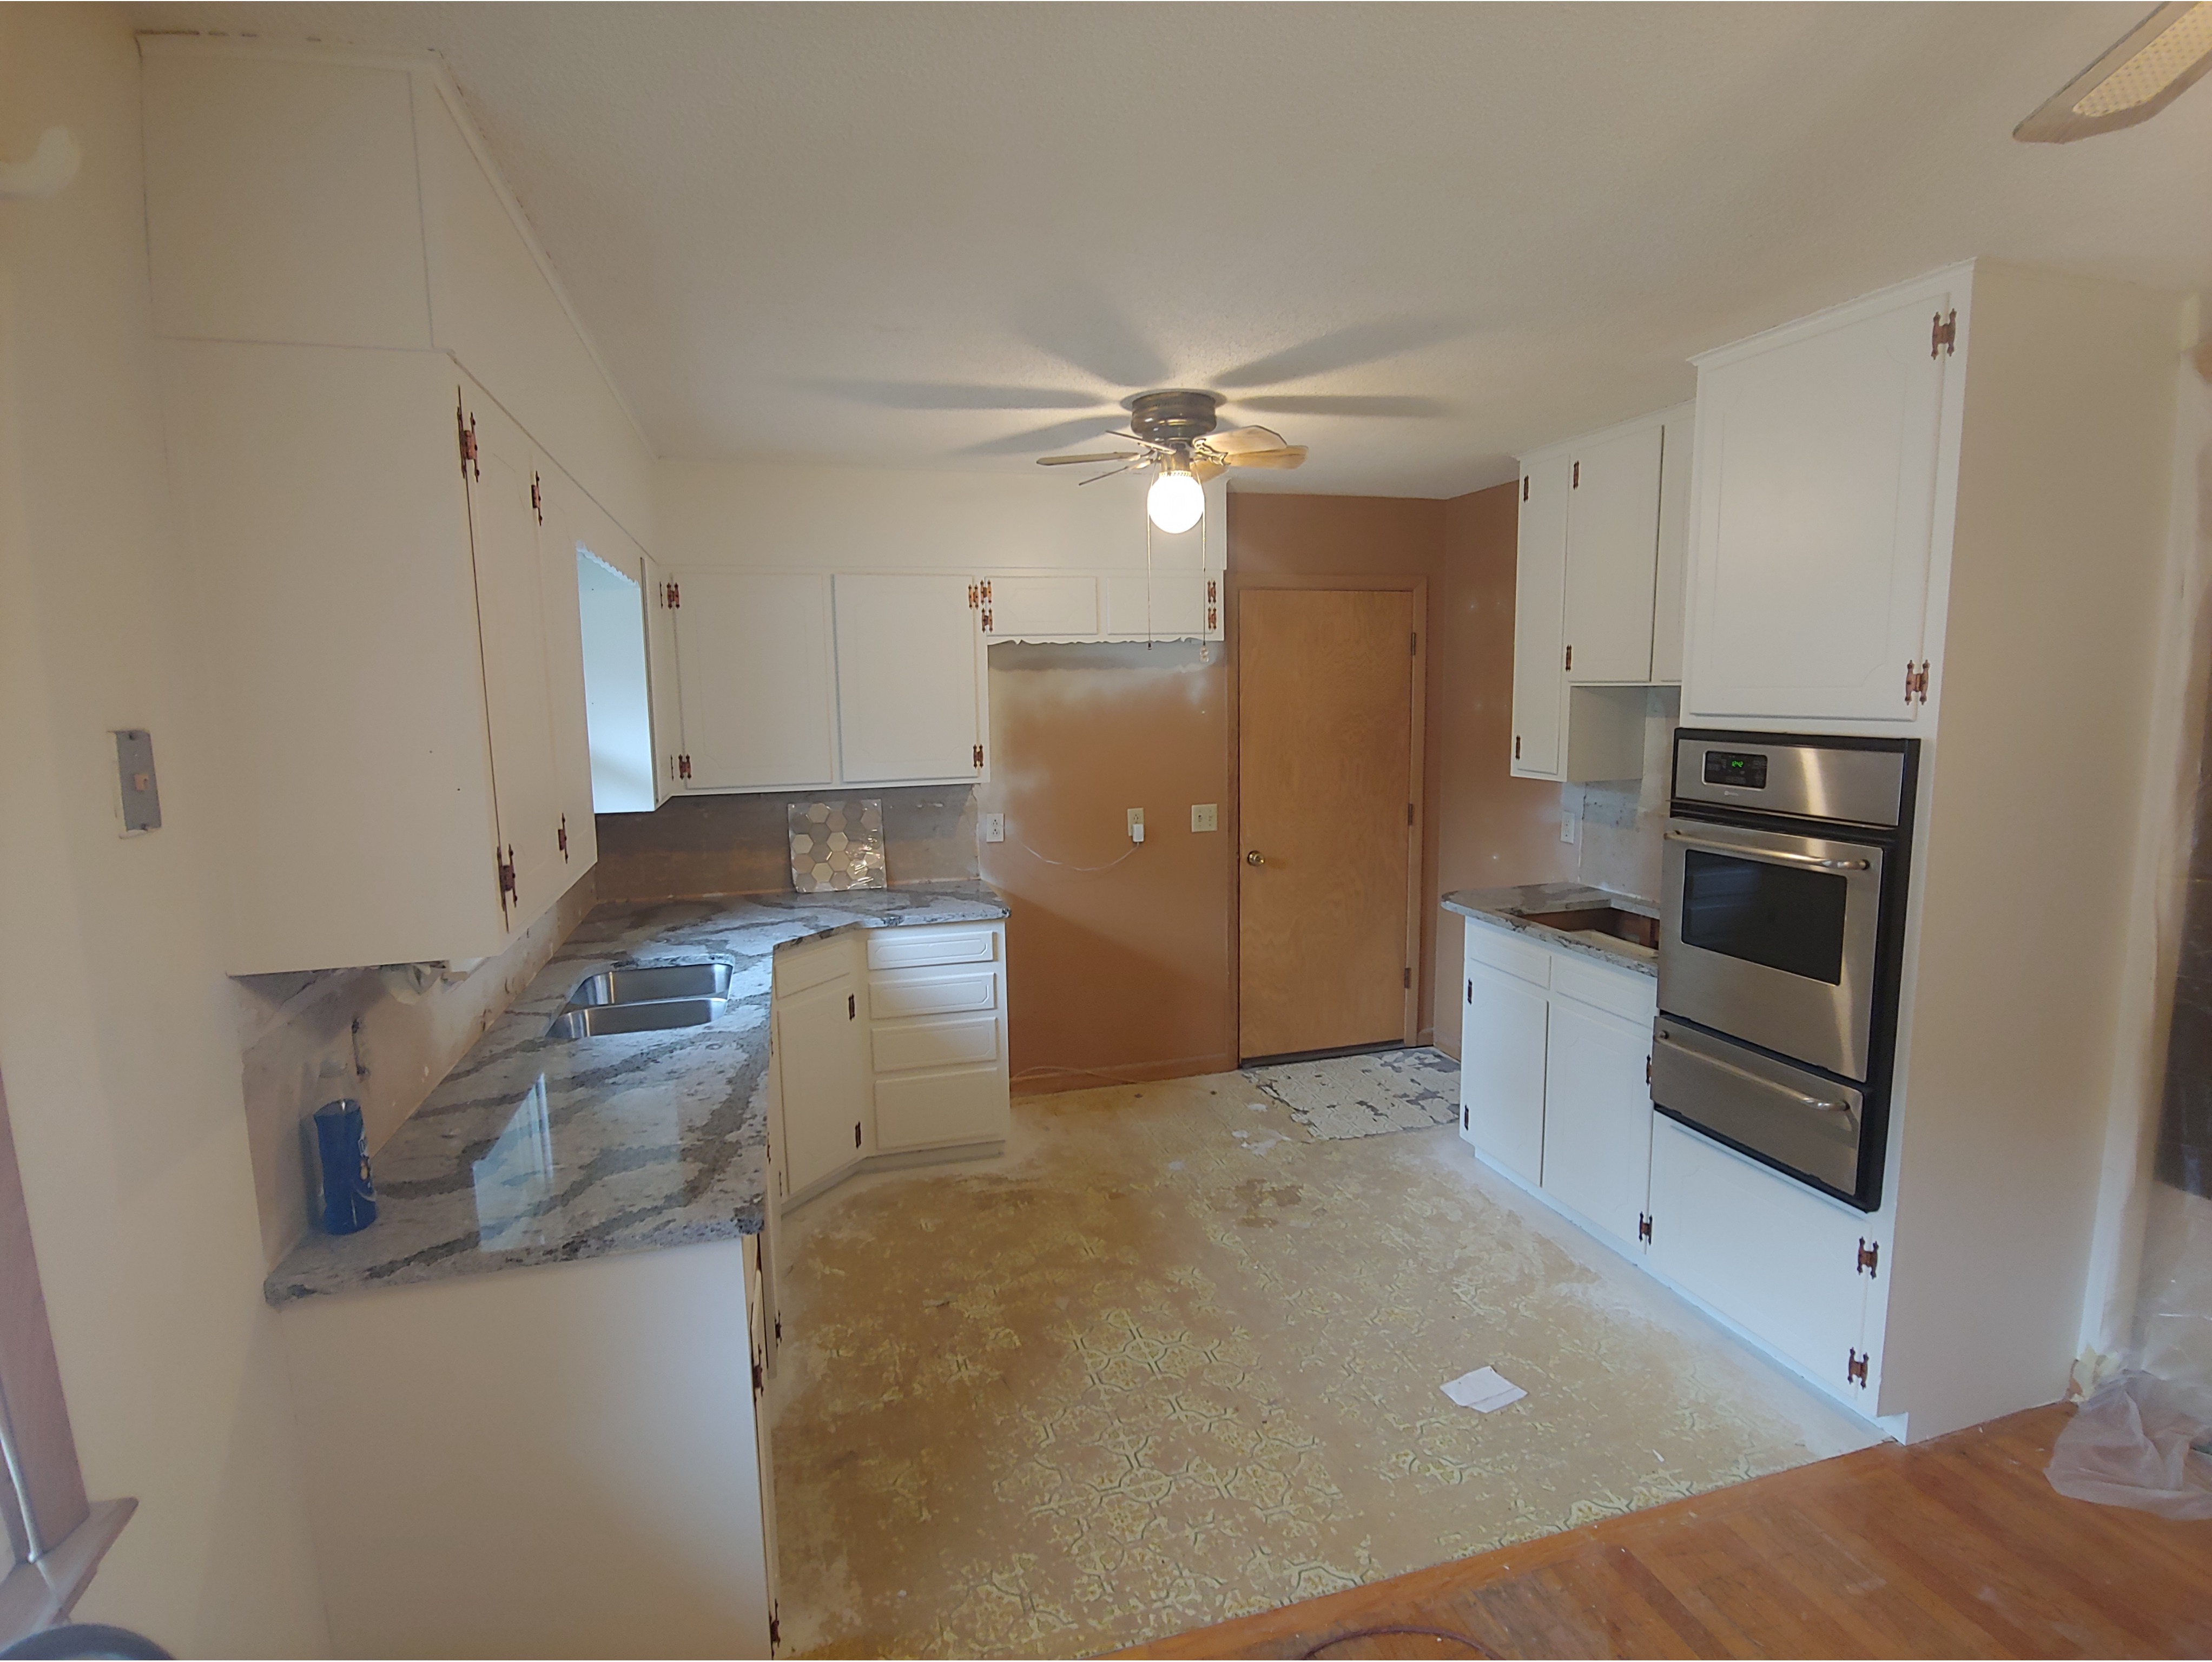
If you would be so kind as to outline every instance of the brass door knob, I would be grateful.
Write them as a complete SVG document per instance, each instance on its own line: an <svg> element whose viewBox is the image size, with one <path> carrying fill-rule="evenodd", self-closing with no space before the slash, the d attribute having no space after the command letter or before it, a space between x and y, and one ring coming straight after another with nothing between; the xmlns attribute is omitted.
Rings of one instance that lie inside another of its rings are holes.
<svg viewBox="0 0 2212 1662"><path fill-rule="evenodd" d="M1265 864L1264 856L1256 849L1248 850L1245 857L1246 862L1249 865L1256 867Z"/></svg>

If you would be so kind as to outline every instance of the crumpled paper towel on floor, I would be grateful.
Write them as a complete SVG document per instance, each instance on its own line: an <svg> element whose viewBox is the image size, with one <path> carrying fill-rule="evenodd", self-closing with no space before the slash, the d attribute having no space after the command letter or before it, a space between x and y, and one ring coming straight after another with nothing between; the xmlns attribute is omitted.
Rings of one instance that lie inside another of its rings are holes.
<svg viewBox="0 0 2212 1662"><path fill-rule="evenodd" d="M2212 1519L2212 1459L2201 1449L2212 1437L2212 1391L2131 1370L2115 1378L2085 1400L2057 1440L2046 1475L2054 1489L2071 1498L2142 1509L2180 1520Z"/></svg>

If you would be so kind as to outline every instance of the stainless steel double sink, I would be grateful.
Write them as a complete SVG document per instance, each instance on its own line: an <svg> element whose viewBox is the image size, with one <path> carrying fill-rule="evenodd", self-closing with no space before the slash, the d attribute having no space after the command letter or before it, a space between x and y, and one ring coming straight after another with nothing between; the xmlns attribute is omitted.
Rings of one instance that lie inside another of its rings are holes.
<svg viewBox="0 0 2212 1662"><path fill-rule="evenodd" d="M580 983L549 1028L547 1037L567 1038L671 1030L707 1025L729 1008L732 965L719 961L624 967L596 973Z"/></svg>

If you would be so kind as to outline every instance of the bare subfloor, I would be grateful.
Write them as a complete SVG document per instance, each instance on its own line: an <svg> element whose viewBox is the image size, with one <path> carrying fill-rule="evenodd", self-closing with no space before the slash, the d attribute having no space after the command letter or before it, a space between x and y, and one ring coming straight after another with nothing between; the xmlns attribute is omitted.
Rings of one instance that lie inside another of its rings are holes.
<svg viewBox="0 0 2212 1662"><path fill-rule="evenodd" d="M1414 1569L1820 1458L1871 1441L1863 1428L1478 1164L1450 1128L1317 1141L1233 1075L1018 1100L1006 1158L857 1179L790 1215L782 1234L787 1342L771 1391L786 1654L1073 1655L1126 1645ZM1528 1397L1488 1416L1450 1403L1439 1385L1485 1363L1528 1391Z"/></svg>

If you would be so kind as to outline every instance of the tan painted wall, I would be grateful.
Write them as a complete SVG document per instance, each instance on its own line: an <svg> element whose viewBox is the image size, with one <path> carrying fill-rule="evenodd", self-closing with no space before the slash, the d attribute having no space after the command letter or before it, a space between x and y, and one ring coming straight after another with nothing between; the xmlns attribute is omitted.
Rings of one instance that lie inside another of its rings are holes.
<svg viewBox="0 0 2212 1662"><path fill-rule="evenodd" d="M173 542L152 355L136 46L129 17L111 7L0 7L0 155L23 157L50 124L71 128L84 157L76 181L50 198L0 203L0 1058L56 1348L88 1485L95 1497L135 1495L142 1503L78 1609L82 1618L138 1628L176 1655L313 1655L328 1650L276 1318L259 1296L264 1267L231 998L217 947L211 764L198 718L191 589ZM164 826L136 838L117 835L111 728L150 730L161 785Z"/></svg>
<svg viewBox="0 0 2212 1662"><path fill-rule="evenodd" d="M1236 1066L1226 721L1229 673L1221 652L1180 643L1155 646L993 647L989 660L994 779L978 790L978 812L1006 813L1006 842L982 845L981 874L1007 897L1010 1041L1017 1089L1050 1090L1220 1070ZM1216 803L1221 831L1193 833L1189 808ZM1126 810L1145 809L1146 843L1127 841Z"/></svg>
<svg viewBox="0 0 2212 1662"><path fill-rule="evenodd" d="M1431 815L1438 826L1436 892L1575 878L1578 849L1558 840L1561 787L1510 776L1512 651L1517 506L1516 487L1508 484L1455 499L1445 505L1442 582L1431 593L1431 677L1439 683L1431 732L1439 782ZM1437 907L1431 974L1443 995L1436 1005L1436 1044L1458 1056L1461 1004L1455 992L1462 956L1464 920Z"/></svg>

